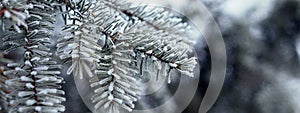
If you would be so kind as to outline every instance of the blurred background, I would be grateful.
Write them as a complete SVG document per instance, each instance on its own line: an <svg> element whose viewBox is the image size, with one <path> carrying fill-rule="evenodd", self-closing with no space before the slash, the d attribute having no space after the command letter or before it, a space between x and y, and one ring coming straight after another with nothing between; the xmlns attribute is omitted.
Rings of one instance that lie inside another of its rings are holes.
<svg viewBox="0 0 300 113"><path fill-rule="evenodd" d="M300 80L299 75L300 67L299 63L300 47L300 2L296 0L201 0L212 14L215 20L219 26L225 42L227 55L227 69L225 83L221 93L217 101L208 113L300 113ZM207 47L202 54L198 53L199 57L206 56L201 61L201 76L198 93L200 99L204 94L209 83L210 63L210 55ZM196 113L197 109L190 105L190 108L186 109L186 113ZM191 2L194 0L188 0Z"/></svg>
<svg viewBox="0 0 300 113"><path fill-rule="evenodd" d="M226 79L221 93L217 101L208 113L300 113L300 64L299 60L300 56L300 2L297 0L198 0L202 2L211 13L221 30L226 47L227 58ZM183 113L198 113L199 106L208 86L211 72L211 58L208 46L204 44L205 40L200 37L197 43L196 48L201 68L199 68L200 72L200 80L198 86L197 92L192 101ZM66 113L88 113L90 112L81 99L75 86L75 83L72 76L63 75L66 81L63 87L66 92L67 102L64 103L67 109ZM185 15L191 18L199 19L197 22L201 23L201 19L205 18L201 13L197 4L193 3L197 0L156 0L158 4L166 5L172 8L180 9ZM149 101L152 105L154 100L164 101L160 99L171 97L172 93L176 88L176 81L174 87L166 87L167 91L159 95L153 96L153 101ZM0 57L12 58L17 56L8 55L4 55L0 52ZM164 113L172 113L171 108L160 112ZM0 73L5 67L0 64ZM8 62L1 58L0 62Z"/></svg>

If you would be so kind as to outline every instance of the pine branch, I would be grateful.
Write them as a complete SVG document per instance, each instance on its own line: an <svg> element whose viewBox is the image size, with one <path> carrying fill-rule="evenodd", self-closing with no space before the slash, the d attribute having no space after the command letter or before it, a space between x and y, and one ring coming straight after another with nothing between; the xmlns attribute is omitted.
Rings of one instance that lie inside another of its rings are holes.
<svg viewBox="0 0 300 113"><path fill-rule="evenodd" d="M103 0L104 4L108 7L114 10L121 15L126 16L128 21L135 21L130 26L135 26L135 24L142 24L137 28L144 31L136 31L138 30L130 31L126 31L124 32L132 32L129 34L138 34L143 35L148 33L148 36L142 38L145 42L138 45L134 44L134 42L130 45L137 46L136 52L143 53L141 58L148 57L152 58L154 62L158 60L161 62L168 63L171 69L176 69L182 73L186 75L193 76L193 70L196 64L196 57L188 58L187 55L187 51L192 51L193 43L185 36L185 31L190 27L185 23L178 17L174 17L173 14L161 8L156 7L152 8L147 6L140 6L131 8L129 3L125 3L126 5L121 4L125 1L111 0ZM138 36L132 35L127 38L134 37L132 38L142 37ZM149 47L141 47L144 45L148 45ZM132 30L132 28L128 27L128 28ZM149 44L154 44L150 46ZM162 66L158 66L159 68Z"/></svg>
<svg viewBox="0 0 300 113"><path fill-rule="evenodd" d="M65 107L61 103L66 100L60 95L64 95L64 91L60 90L62 86L59 85L63 83L63 77L56 76L61 72L57 70L61 67L54 61L52 61L52 53L49 52L50 50L48 45L51 43L49 38L53 35L48 31L53 29L49 24L55 22L54 15L52 15L57 4L55 1L37 1L33 0L26 3L31 4L32 8L28 10L29 18L25 19L25 23L27 27L23 28L18 32L12 32L12 34L8 36L3 38L8 45L9 45L13 48L23 47L25 50L23 58L24 58L24 62L20 63L9 63L8 66L14 69L3 72L6 76L14 76L14 78L7 80L5 83L15 90L10 94L13 98L9 103L13 105L9 112L45 112L50 113L57 112L61 112L65 111Z"/></svg>
<svg viewBox="0 0 300 113"><path fill-rule="evenodd" d="M93 75L91 67L94 67L95 62L99 59L99 55L95 53L102 50L102 47L98 45L97 41L98 42L102 36L98 33L104 33L103 28L99 26L105 24L106 22L110 22L110 18L107 14L103 13L105 9L103 9L99 3L97 6L97 10L93 9L86 8L91 6L95 7L94 4L88 2L85 4L81 1L75 4L75 6L81 6L83 7L74 7L68 2L66 6L73 10L67 14L69 18L68 17L69 24L63 27L64 32L68 34L63 39L59 40L61 42L56 46L58 47L57 52L61 59L66 59L72 61L72 65L68 68L67 75L72 73L82 79L86 72L91 78ZM79 9L89 9L80 11ZM81 4L83 5L76 5ZM76 9L75 8L80 8Z"/></svg>
<svg viewBox="0 0 300 113"><path fill-rule="evenodd" d="M58 46L57 53L61 59L67 59L72 60L72 64L69 68L67 72L67 74L71 74L72 72L76 76L78 75L82 80L83 76L83 73L86 71L91 78L93 75L90 69L90 64L94 63L97 57L98 56L94 53L97 51L101 50L101 47L98 47L97 42L99 37L100 36L96 34L94 30L93 23L90 23L91 19L88 18L90 17L88 17L81 19L80 24L75 23L77 22L71 24L64 27L64 31L67 33L71 33L60 40L60 43L56 45ZM77 19L75 15L74 18L70 19L76 21ZM84 71L81 71L83 67Z"/></svg>
<svg viewBox="0 0 300 113"><path fill-rule="evenodd" d="M157 75L163 75L168 76L170 81L170 70L175 69L186 75L193 76L193 70L196 64L196 57L189 57L188 53L192 48L192 42L188 40L184 33L187 28L187 24L183 24L182 20L177 17L173 17L170 13L158 8L141 7L131 8L130 4L124 1L106 0L93 2L82 0L79 1L65 0L66 9L72 9L64 17L68 24L64 27L64 31L70 34L65 37L58 46L58 53L62 59L69 59L72 63L67 72L69 74L72 72L82 78L86 72L90 76L96 75L98 77L90 79L91 87L95 88L94 95L91 102L95 103L95 109L98 111L105 110L106 112L113 113L119 112L119 108L123 108L131 112L134 107L133 102L138 100L139 88L138 80L142 76L155 71ZM95 69L88 67L93 67L86 64L93 64L96 62ZM88 49L82 49L83 47Z"/></svg>
<svg viewBox="0 0 300 113"><path fill-rule="evenodd" d="M129 29L125 30L125 32L120 39L124 38L125 39L131 39L129 40L135 51L136 52L138 57L137 59L142 59L146 61L149 61L149 63L145 62L140 62L140 69L143 70L143 67L147 67L147 65L151 64L155 65L156 69L159 71L163 71L160 75L162 74L166 76L170 77L168 73L173 69L175 69L179 71L183 74L193 77L193 71L197 63L196 62L196 58L194 57L190 57L189 58L188 53L191 49L190 45L188 45L184 42L175 38L174 38L167 33L153 29L150 28L145 25L146 23L140 22L142 23L137 24ZM148 59L153 59L151 60L146 60ZM158 74L161 72L157 72ZM168 72L163 72L166 71Z"/></svg>
<svg viewBox="0 0 300 113"><path fill-rule="evenodd" d="M157 30L161 30L167 33L174 35L180 36L181 39L185 39L186 43L192 44L192 42L187 39L184 38L186 38L185 31L189 29L189 27L187 23L186 23L179 17L174 16L173 13L169 12L167 9L156 7L151 7L146 5L142 6L132 7L130 2L129 4L126 0L105 0L101 1L104 2L107 7L109 7L122 15L128 17L124 17L128 21L137 19L138 20L146 23L147 25L152 27Z"/></svg>
<svg viewBox="0 0 300 113"><path fill-rule="evenodd" d="M169 17L171 13L164 13L164 10L153 9L149 11L147 7L130 8L130 4L121 5L119 1L113 1L106 0L102 1L98 1L94 4L90 5L89 10L83 10L87 12L79 12L79 9L88 9L74 6L87 6L85 5L79 5L69 6L71 10L76 10L78 14L73 20L84 20L93 21L92 26L96 25L98 28L96 33L100 33L100 38L98 42L106 42L102 45L97 45L103 47L100 52L93 52L88 56L96 56L97 60L92 60L97 62L96 69L94 73L99 78L90 80L91 84L91 87L95 88L95 94L92 99L97 111L104 109L108 112L118 112L119 107L121 107L131 112L135 105L131 102L137 101L139 89L139 86L137 80L142 75L146 75L146 73L153 73L153 70L157 71L157 75L164 75L169 77L169 83L170 79L169 73L173 68L187 75L193 76L193 69L195 68L196 62L195 57L188 58L187 52L191 50L192 46L190 41L184 37L183 33L186 26L181 20L177 18ZM89 22L84 23L80 22L77 23L73 21L74 25L84 26L85 25L89 25ZM146 17L143 13L149 13L154 15ZM171 19L171 21L161 22L160 21L165 19L166 20ZM70 28L75 32L79 30L76 28ZM164 15L156 16L154 14L162 13ZM90 34L91 29L85 31ZM82 69L78 66L77 71ZM90 17L88 18L80 18L82 17ZM73 18L71 15L69 18ZM171 32L176 31L176 33Z"/></svg>
<svg viewBox="0 0 300 113"><path fill-rule="evenodd" d="M63 41L58 45L60 49L62 46L60 45L69 45L69 49L60 50L59 48L59 53L61 53L72 56L75 48L79 46L70 47L71 44L79 42L74 40L76 36L76 38L80 38L84 37L83 41L86 47L90 47L91 50L84 50L91 53L86 54L81 54L86 56L76 55L84 59L87 58L91 59L88 63L97 62L96 67L94 73L99 78L90 80L91 84L91 87L95 88L95 93L92 99L95 104L95 108L98 112L100 109L104 109L108 112L113 113L117 113L120 106L130 111L134 108L133 101L137 101L137 95L138 87L136 83L136 78L134 78L135 73L137 73L136 69L130 69L131 63L126 64L123 60L127 58L120 57L114 56L119 53L118 49L125 49L124 46L118 45L116 41L124 24L119 18L116 18L109 13L109 9L101 2L92 4L88 5L75 5L78 6L86 6L90 7L89 10L85 10L77 13L81 13L77 15L73 14L69 14L69 19L72 19L73 23L69 27L67 24L65 31L74 34L71 38L64 38L67 39ZM79 71L83 70L87 71L91 71L93 69L88 69L88 66L83 65L75 66L77 61L74 62L74 57L67 57L73 59L72 64L69 70ZM79 9L73 9L74 7L68 6L69 8L75 10ZM99 41L103 43L102 45L97 43ZM121 63L117 65L112 62ZM67 53L72 50L71 54ZM131 71L126 73L123 71ZM76 7L82 9L86 8ZM83 73L79 76L82 77ZM101 39L97 39L98 36ZM92 75L94 74L88 72ZM122 69L122 73L120 73Z"/></svg>
<svg viewBox="0 0 300 113"><path fill-rule="evenodd" d="M4 58L3 54L0 51L0 111L3 112L8 112L9 103L8 102L8 96L7 96L10 92L10 90L6 84L5 83L6 80L10 78L8 77L3 74L5 70L9 69L5 66L5 65L10 62L12 61L9 60Z"/></svg>
<svg viewBox="0 0 300 113"><path fill-rule="evenodd" d="M26 1L20 0L22 1L6 0L2 0L0 4L0 17L2 17L0 21L0 22L2 26L3 31L5 27L5 22L3 22L7 19L9 19L12 24L12 26L16 31L20 33L21 32L21 28L19 27L23 27L27 28L27 24L26 24L25 20L29 17L28 10L29 9L33 7L32 4L26 4Z"/></svg>
<svg viewBox="0 0 300 113"><path fill-rule="evenodd" d="M94 73L97 74L98 79L91 79L91 87L95 88L95 94L91 99L94 104L95 102L95 109L98 111L103 108L109 113L119 113L119 108L123 108L131 112L135 106L133 102L138 101L138 95L140 94L140 90L138 82L139 73L134 65L135 60L131 59L135 54L128 44L123 42L115 42L115 46L113 48L109 48L113 46L106 46L101 53L102 54L99 62L98 63L97 68ZM113 45L111 41L106 41L107 45Z"/></svg>

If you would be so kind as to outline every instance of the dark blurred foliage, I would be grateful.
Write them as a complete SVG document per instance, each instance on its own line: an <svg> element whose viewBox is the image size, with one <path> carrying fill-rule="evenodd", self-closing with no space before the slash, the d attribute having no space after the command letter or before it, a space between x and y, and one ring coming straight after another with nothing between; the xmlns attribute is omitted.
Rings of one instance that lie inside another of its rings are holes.
<svg viewBox="0 0 300 113"><path fill-rule="evenodd" d="M270 12L268 17L257 23L250 23L251 20L243 20L231 19L231 24L229 28L224 29L223 19L230 18L219 12L213 13L215 18L221 29L226 45L228 62L226 80L220 96L217 102L210 111L210 113L284 113L285 106L274 106L277 105L281 105L282 101L274 96L273 100L258 100L259 97L262 91L267 89L264 87L276 84L276 79L280 77L278 72L284 71L287 75L285 76L298 76L300 66L299 63L299 57L297 53L297 41L300 35L300 18L299 1L287 0L285 1L275 1L273 10ZM267 103L272 105L266 105L258 104L262 101L265 101L262 103ZM257 30L260 34L254 34L252 30ZM265 106L271 106L266 111ZM290 113L296 113L296 111L291 111ZM295 110L300 108L291 108ZM269 101L271 102L264 102Z"/></svg>

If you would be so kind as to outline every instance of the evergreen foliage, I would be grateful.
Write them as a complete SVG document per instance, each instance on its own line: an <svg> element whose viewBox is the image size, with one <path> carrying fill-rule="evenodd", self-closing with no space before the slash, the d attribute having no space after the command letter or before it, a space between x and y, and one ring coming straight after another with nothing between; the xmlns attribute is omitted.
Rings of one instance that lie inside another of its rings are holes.
<svg viewBox="0 0 300 113"><path fill-rule="evenodd" d="M193 71L196 65L196 57L190 57L189 52L192 51L193 43L186 36L185 31L189 29L188 24L182 21L181 18L174 15L166 9L157 7L143 6L134 7L125 0L32 0L25 1L20 0L2 0L0 7L1 22L3 26L3 30L8 32L1 38L4 42L3 45L10 47L4 51L8 53L18 48L23 48L24 52L22 62L8 64L11 70L4 71L4 75L12 77L12 79L6 80L6 84L14 90L9 94L12 98L10 101L11 107L9 112L64 112L65 108L61 103L65 100L64 93L61 89L61 85L64 81L60 74L59 68L66 63L71 63L67 70L67 74L72 74L80 78L89 77L90 87L94 88L93 96L90 101L95 104L94 108L99 112L118 113L120 108L132 111L135 107L134 102L138 100L141 93L140 82L141 76L164 76L169 78L167 82L171 83L171 71L176 70L185 75L193 77ZM61 13L65 23L62 30L63 37L59 37L56 45L57 49L56 54L52 54L50 47L53 30L53 25L57 13ZM53 55L56 55L65 62L60 64L53 60Z"/></svg>

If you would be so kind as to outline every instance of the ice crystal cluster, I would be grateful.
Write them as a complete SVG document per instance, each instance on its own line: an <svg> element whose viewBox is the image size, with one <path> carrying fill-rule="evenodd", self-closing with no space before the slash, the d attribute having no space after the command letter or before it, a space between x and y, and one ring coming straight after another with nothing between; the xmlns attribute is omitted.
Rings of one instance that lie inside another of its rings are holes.
<svg viewBox="0 0 300 113"><path fill-rule="evenodd" d="M176 70L184 75L193 77L193 71L196 65L196 58L189 55L193 47L193 43L187 37L185 33L189 28L188 24L184 22L181 18L173 14L166 9L158 7L142 6L133 7L131 4L124 0L1 0L0 11L2 30L6 33L0 37L4 45L7 49L3 52L8 54L15 51L23 51L22 60L13 60L16 62L7 64L8 69L1 73L1 77L5 77L9 79L0 82L6 83L2 85L10 89L9 95L1 93L8 106L8 112L40 112L51 113L64 112L67 108L61 103L66 101L61 85L64 81L61 75L60 67L65 66L69 66L67 70L66 74L71 74L80 78L88 77L90 85L94 90L93 95L90 101L94 104L94 109L100 113L118 113L120 108L128 111L132 111L142 91L140 84L142 76L163 76L168 78L168 82L171 83L171 76L170 71ZM53 30L56 17L61 15L65 23L60 32L63 36L53 38ZM56 52L51 49L52 39L57 39ZM65 63L59 63L55 61L54 56L58 56ZM65 65L66 62L71 64Z"/></svg>

